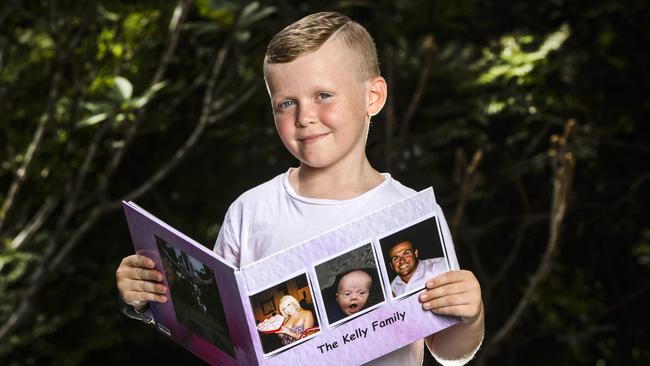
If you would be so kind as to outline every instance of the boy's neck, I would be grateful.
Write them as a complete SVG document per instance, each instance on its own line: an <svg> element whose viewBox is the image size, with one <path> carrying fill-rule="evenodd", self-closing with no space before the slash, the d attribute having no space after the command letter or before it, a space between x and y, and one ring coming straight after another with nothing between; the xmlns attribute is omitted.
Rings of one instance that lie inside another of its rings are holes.
<svg viewBox="0 0 650 366"><path fill-rule="evenodd" d="M290 170L289 183L297 194L303 197L309 198L343 200L350 199L358 196L371 190L383 182L385 178L371 166L367 159L363 160L358 167L345 167L315 168L303 164L298 168Z"/></svg>

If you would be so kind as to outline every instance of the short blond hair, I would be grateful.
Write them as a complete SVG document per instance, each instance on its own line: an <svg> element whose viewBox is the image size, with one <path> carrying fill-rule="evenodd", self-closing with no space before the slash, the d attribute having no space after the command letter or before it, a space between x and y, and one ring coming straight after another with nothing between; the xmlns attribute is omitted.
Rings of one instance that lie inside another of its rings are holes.
<svg viewBox="0 0 650 366"><path fill-rule="evenodd" d="M304 54L318 50L328 39L335 37L341 38L351 51L356 55L358 68L357 74L363 81L380 75L378 59L374 41L365 28L345 15L335 12L320 12L306 16L283 29L269 42L265 57L265 63L271 64L276 63L287 63L292 61Z"/></svg>
<svg viewBox="0 0 650 366"><path fill-rule="evenodd" d="M281 298L281 299L278 306L279 306L280 314L286 318L288 315L284 312L283 308L288 304L293 304L295 307L297 312L299 312L303 310L296 298L290 295L286 295Z"/></svg>

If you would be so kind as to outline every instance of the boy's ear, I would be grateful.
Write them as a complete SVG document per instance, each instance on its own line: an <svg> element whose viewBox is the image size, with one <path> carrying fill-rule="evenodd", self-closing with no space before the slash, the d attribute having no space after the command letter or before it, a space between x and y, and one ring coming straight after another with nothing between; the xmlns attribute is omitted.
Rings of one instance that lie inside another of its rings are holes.
<svg viewBox="0 0 650 366"><path fill-rule="evenodd" d="M369 81L368 88L368 94L367 113L369 116L373 116L379 113L383 107L386 101L387 97L387 85L385 80L382 76L378 76L373 78Z"/></svg>

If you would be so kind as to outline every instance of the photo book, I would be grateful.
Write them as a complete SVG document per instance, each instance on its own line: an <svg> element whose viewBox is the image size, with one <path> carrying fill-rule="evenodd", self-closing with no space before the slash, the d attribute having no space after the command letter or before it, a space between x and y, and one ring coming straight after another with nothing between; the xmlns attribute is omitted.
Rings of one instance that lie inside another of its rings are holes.
<svg viewBox="0 0 650 366"><path fill-rule="evenodd" d="M432 189L428 188L398 202L240 268L233 266L208 249L131 202L122 202L136 253L155 260L156 269L164 273L164 284L170 289L167 303L150 303L156 329L211 365L284 365L301 364L307 360L313 365L338 364L363 364L459 322L457 318L437 315L422 309L417 295L424 290L425 281L443 272L459 268L450 234Z"/></svg>

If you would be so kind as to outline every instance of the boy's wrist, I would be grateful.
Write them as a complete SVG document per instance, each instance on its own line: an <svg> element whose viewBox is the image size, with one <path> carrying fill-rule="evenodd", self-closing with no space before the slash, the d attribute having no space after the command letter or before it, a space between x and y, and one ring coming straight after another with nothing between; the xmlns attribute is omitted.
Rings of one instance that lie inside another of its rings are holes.
<svg viewBox="0 0 650 366"><path fill-rule="evenodd" d="M470 326L474 325L478 323L483 323L483 313L484 311L482 303L480 308L479 313L472 317L459 317L461 318L461 322L465 325Z"/></svg>

